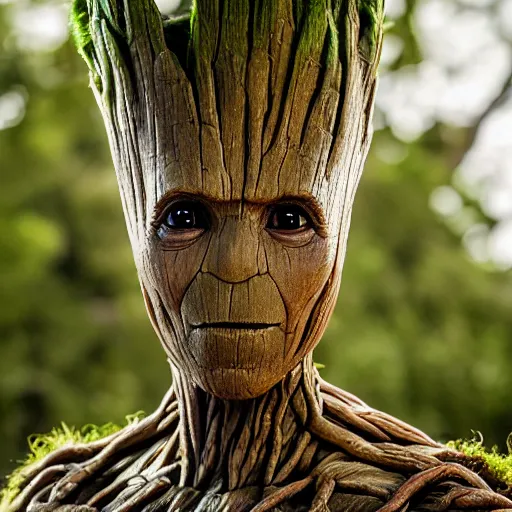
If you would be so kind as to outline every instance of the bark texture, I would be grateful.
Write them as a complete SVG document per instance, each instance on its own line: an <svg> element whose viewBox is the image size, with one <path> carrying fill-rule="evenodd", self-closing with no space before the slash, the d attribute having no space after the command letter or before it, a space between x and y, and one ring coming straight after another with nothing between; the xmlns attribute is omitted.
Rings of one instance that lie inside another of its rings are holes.
<svg viewBox="0 0 512 512"><path fill-rule="evenodd" d="M323 381L314 367L311 352L321 336L337 297L353 199L371 138L371 120L381 42L383 7L381 0L197 0L190 18L163 19L151 0L81 0L74 3L74 29L78 46L91 71L91 85L104 117L115 164L128 230L150 318L172 365L173 385L154 414L101 441L59 450L29 470L24 489L12 505L11 511L102 511L107 512L175 510L216 511L403 511L512 510L506 491L488 475L472 472L472 460L433 441L425 434ZM219 225L177 231L161 220L177 192L210 202ZM284 200L310 208L313 228L283 232L258 220L269 204Z"/></svg>
<svg viewBox="0 0 512 512"><path fill-rule="evenodd" d="M481 477L466 467L472 460L435 442L418 430L368 406L351 395L321 380L309 357L268 393L255 399L238 402L219 400L178 378L154 414L106 439L87 445L70 447L56 452L31 469L27 486L12 506L12 510L46 511L55 510L91 511L166 510L222 511L381 511L512 510L512 502L497 490L499 483Z"/></svg>

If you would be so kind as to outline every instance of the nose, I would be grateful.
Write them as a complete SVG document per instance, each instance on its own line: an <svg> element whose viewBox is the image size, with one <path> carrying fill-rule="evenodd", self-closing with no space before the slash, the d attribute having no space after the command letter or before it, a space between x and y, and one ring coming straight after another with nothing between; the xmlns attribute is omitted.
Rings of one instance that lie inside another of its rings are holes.
<svg viewBox="0 0 512 512"><path fill-rule="evenodd" d="M259 240L256 227L247 219L240 219L237 215L224 218L223 223L218 231L212 233L209 245L201 270L215 275L218 279L230 283L237 283L245 281L260 273L258 263Z"/></svg>

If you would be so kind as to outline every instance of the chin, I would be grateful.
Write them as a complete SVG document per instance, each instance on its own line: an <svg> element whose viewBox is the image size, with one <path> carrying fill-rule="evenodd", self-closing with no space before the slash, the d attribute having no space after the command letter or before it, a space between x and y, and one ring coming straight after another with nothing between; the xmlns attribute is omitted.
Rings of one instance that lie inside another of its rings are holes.
<svg viewBox="0 0 512 512"><path fill-rule="evenodd" d="M246 400L256 398L270 390L276 384L282 379L282 375L276 378L275 368L272 372L259 369L238 368L234 369L214 368L216 369L204 370L200 378L198 384L203 390L221 399L228 400Z"/></svg>
<svg viewBox="0 0 512 512"><path fill-rule="evenodd" d="M266 392L284 377L284 358L285 336L283 331L279 326L260 330L219 328L195 329L190 332L187 341L187 350L190 354L190 362L194 370L194 379L199 386L206 391L222 399L239 400L254 398Z"/></svg>

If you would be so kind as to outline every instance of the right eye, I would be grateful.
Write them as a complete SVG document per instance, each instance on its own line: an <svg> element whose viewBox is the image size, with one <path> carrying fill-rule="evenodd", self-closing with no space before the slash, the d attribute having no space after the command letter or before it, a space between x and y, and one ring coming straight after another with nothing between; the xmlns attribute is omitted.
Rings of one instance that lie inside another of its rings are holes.
<svg viewBox="0 0 512 512"><path fill-rule="evenodd" d="M164 224L168 227L174 229L186 230L187 229L206 229L208 226L207 213L204 208L200 203L189 201L180 201L171 205L166 214Z"/></svg>
<svg viewBox="0 0 512 512"><path fill-rule="evenodd" d="M159 238L169 244L179 246L184 243L192 242L206 231L210 226L210 221L207 209L204 205L197 201L181 200L173 203L167 208L157 229L157 234Z"/></svg>

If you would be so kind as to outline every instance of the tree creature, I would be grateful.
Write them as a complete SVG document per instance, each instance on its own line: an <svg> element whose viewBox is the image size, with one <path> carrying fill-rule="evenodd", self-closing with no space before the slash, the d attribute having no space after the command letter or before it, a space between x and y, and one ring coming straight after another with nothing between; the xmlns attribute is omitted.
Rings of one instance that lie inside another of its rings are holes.
<svg viewBox="0 0 512 512"><path fill-rule="evenodd" d="M12 504L11 511L100 510L105 512L175 510L216 511L375 511L512 510L512 504L489 475L472 472L472 460L320 379L310 354L323 333L338 294L353 200L371 138L371 121L382 36L383 0L197 0L189 17L163 19L152 0L76 0L73 9L73 26L79 50L89 67L92 88L104 118L120 188L125 217L147 311L172 367L173 385L154 414L102 440L58 450L30 469L23 490Z"/></svg>

